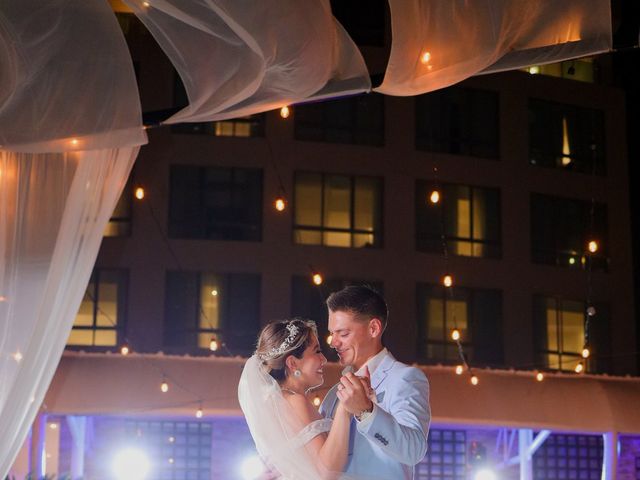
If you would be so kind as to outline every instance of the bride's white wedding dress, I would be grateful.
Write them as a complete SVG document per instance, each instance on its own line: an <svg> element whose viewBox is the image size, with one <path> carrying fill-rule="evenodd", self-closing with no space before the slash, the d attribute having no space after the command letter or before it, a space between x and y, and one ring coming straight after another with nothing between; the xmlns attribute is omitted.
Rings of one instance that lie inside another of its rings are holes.
<svg viewBox="0 0 640 480"><path fill-rule="evenodd" d="M238 387L238 398L259 454L265 463L278 472L285 480L304 480L347 479L344 475L338 472L330 472L306 450L305 445L318 435L330 430L332 421L328 419L317 420L305 425L293 413L278 384L267 372L259 358L255 354L245 364Z"/></svg>

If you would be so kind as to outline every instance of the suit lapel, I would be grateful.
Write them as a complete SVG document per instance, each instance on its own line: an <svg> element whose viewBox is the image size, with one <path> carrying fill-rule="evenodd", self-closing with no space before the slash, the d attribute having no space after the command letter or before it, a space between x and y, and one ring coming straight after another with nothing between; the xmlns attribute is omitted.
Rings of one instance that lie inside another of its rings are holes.
<svg viewBox="0 0 640 480"><path fill-rule="evenodd" d="M376 391L386 377L388 372L396 361L392 354L387 352L383 359L374 372L371 378L371 387Z"/></svg>

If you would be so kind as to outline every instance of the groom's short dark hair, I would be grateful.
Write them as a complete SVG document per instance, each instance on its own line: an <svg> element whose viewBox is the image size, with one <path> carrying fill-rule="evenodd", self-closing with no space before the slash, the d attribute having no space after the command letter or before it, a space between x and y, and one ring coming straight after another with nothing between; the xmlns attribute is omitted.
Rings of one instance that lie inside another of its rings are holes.
<svg viewBox="0 0 640 480"><path fill-rule="evenodd" d="M350 285L337 292L333 292L326 300L327 307L331 311L343 311L352 313L370 320L372 318L377 318L382 322L383 330L387 326L388 308L386 302L382 296L373 288L367 285Z"/></svg>

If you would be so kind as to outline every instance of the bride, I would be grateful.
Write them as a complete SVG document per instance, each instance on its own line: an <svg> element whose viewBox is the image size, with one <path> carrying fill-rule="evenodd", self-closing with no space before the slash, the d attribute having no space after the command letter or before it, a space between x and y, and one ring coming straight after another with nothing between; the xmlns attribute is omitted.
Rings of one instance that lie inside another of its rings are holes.
<svg viewBox="0 0 640 480"><path fill-rule="evenodd" d="M259 336L256 352L245 364L238 388L239 401L258 451L264 462L284 479L299 480L341 479L346 478L340 473L346 464L349 440L350 415L342 406L338 406L333 420L323 419L306 396L311 390L323 384L323 368L327 361L320 348L315 322L306 320L294 319L271 323L264 327Z"/></svg>

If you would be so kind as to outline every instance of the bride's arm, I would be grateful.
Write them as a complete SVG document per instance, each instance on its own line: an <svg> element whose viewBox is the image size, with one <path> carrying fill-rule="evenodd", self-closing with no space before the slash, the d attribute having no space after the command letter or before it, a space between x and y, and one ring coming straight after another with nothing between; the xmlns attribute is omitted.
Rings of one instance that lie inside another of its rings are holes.
<svg viewBox="0 0 640 480"><path fill-rule="evenodd" d="M350 419L351 415L338 403L335 413L330 431L316 436L305 445L314 458L318 458L321 463L318 468L333 472L342 472L347 460L350 423ZM300 395L292 395L287 398L297 416L306 424L310 423L321 418L308 400L304 397Z"/></svg>

